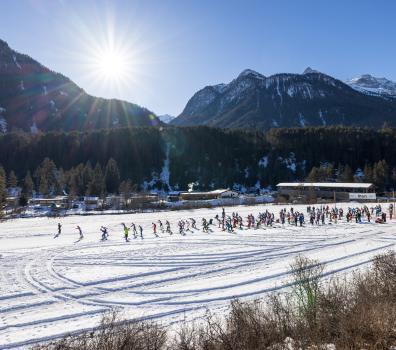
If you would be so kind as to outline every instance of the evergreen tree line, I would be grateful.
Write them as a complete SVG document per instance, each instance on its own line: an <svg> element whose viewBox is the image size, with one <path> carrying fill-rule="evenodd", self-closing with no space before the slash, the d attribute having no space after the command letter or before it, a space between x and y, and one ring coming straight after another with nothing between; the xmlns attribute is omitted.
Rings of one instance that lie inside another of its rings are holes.
<svg viewBox="0 0 396 350"><path fill-rule="evenodd" d="M392 151L396 141L396 129L389 128L378 130L337 126L333 127L274 129L266 132L239 130L226 130L201 126L178 128L125 128L87 132L58 133L54 132L37 135L18 132L0 135L0 199L5 196L5 188L19 185L28 196L34 190L43 194L99 195L110 193L141 190L147 188L169 189L169 188L185 190L192 181L201 189L228 187L274 186L277 182L301 180L320 181L365 181L374 182L380 190L396 188L396 155Z"/></svg>
<svg viewBox="0 0 396 350"><path fill-rule="evenodd" d="M85 164L81 164L66 171L61 168L57 168L54 162L47 157L43 161L33 173L28 170L25 176L19 180L12 169L7 176L3 167L0 167L0 203L4 203L7 188L14 188L18 186L22 189L22 198L28 198L32 196L35 191L45 196L67 194L73 196L79 196L83 195L92 196L102 196L108 193L118 193L120 188L123 193L133 189L130 181L124 182L120 182L120 175L117 162L111 157L104 168L98 163L93 167L89 161Z"/></svg>

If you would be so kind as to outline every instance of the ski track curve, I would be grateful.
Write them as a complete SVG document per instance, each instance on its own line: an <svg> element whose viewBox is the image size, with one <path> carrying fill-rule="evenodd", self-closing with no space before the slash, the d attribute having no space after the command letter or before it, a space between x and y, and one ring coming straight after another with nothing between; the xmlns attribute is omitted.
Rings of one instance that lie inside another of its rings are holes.
<svg viewBox="0 0 396 350"><path fill-rule="evenodd" d="M208 308L214 310L226 307L230 300L237 298L245 300L254 299L290 287L292 283L290 263L299 253L317 259L325 264L325 278L367 266L375 255L395 247L394 222L383 225L347 223L342 221L337 224L314 227L308 225L303 228L277 224L272 228L253 230L237 230L235 235L224 233L214 226L209 234L194 230L188 232L186 236L160 234L161 238L154 238L150 233L145 234L145 239L132 239L127 243L122 241L122 233L118 223L131 221L141 224L148 233L151 223L159 219L168 219L174 226L178 219L213 217L217 211L212 208L189 211L112 216L100 215L100 224L95 217L68 217L61 219L63 227L70 229L54 240L52 232L57 222L53 219L24 219L0 223L0 263L0 349L26 348L36 343L55 339L68 334L92 329L97 326L103 312L113 308L121 308L124 316L129 320L152 319L167 324L174 324L186 318L191 320ZM228 212L237 211L243 216L268 209L278 212L281 207L264 206L227 208ZM109 240L104 242L99 241L98 227L107 222L111 228ZM85 239L77 243L73 229L77 222L84 228Z"/></svg>

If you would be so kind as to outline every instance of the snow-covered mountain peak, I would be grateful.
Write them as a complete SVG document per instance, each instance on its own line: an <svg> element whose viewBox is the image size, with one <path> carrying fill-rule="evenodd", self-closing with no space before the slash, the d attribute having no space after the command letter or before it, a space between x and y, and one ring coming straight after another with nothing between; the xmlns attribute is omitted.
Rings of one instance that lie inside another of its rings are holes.
<svg viewBox="0 0 396 350"><path fill-rule="evenodd" d="M249 69L246 69L240 73L237 79L247 77L252 77L258 79L265 79L265 76L253 70Z"/></svg>
<svg viewBox="0 0 396 350"><path fill-rule="evenodd" d="M176 117L168 114L163 114L165 115L160 115L158 116L159 120L160 120L165 123L169 123Z"/></svg>
<svg viewBox="0 0 396 350"><path fill-rule="evenodd" d="M346 81L347 84L358 91L370 94L396 97L396 82L395 82L383 77L381 78L375 77L369 74L364 74L359 76L358 76Z"/></svg>
<svg viewBox="0 0 396 350"><path fill-rule="evenodd" d="M217 92L221 93L227 88L228 84L221 83L219 84L211 86L213 87L213 90L214 88Z"/></svg>
<svg viewBox="0 0 396 350"><path fill-rule="evenodd" d="M319 73L320 73L319 71L315 70L308 66L303 72L303 74Z"/></svg>

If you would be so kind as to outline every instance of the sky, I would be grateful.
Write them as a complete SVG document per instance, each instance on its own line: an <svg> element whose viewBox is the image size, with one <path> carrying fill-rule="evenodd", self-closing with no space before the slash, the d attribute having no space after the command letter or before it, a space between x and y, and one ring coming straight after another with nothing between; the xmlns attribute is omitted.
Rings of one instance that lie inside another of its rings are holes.
<svg viewBox="0 0 396 350"><path fill-rule="evenodd" d="M67 76L92 95L127 100L148 108L159 115L164 114L178 115L195 92L207 85L229 82L246 68L253 69L265 75L287 72L300 73L308 66L343 80L365 73L396 80L396 28L395 23L396 1L342 0L239 0L96 0L0 0L1 18L0 35L13 49L29 55L51 69Z"/></svg>

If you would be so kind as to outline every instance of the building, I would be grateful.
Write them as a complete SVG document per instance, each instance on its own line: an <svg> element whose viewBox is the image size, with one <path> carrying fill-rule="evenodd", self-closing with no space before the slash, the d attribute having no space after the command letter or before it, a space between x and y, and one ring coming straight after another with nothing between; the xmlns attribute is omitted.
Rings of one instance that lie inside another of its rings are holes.
<svg viewBox="0 0 396 350"><path fill-rule="evenodd" d="M69 198L66 196L55 196L57 197L49 198L32 198L28 200L29 205L45 207L55 207L61 209L68 209L69 205Z"/></svg>
<svg viewBox="0 0 396 350"><path fill-rule="evenodd" d="M128 208L140 208L147 207L151 205L159 203L159 197L158 193L137 193L130 195L126 200L126 204Z"/></svg>
<svg viewBox="0 0 396 350"><path fill-rule="evenodd" d="M238 197L238 193L229 189L219 189L215 190L206 192L182 192L181 191L180 196L182 200L209 200L225 198L236 198Z"/></svg>
<svg viewBox="0 0 396 350"><path fill-rule="evenodd" d="M6 206L9 207L17 207L19 204L19 197L11 196L13 197L6 197Z"/></svg>
<svg viewBox="0 0 396 350"><path fill-rule="evenodd" d="M328 200L333 200L338 201L342 200L346 201L351 199L354 200L375 200L376 198L374 190L374 185L371 183L352 183L330 182L317 182L307 183L303 182L301 183L280 183L277 185L278 193L278 200L282 199L287 200L315 201L319 199Z"/></svg>
<svg viewBox="0 0 396 350"><path fill-rule="evenodd" d="M179 191L171 191L168 193L167 200L170 202L176 202L180 200L181 198L181 192Z"/></svg>
<svg viewBox="0 0 396 350"><path fill-rule="evenodd" d="M106 197L103 204L103 205L105 209L113 208L114 209L119 209L126 206L126 200L124 196L118 195L110 195Z"/></svg>
<svg viewBox="0 0 396 350"><path fill-rule="evenodd" d="M93 210L100 209L102 206L103 202L99 197L95 196L85 196L83 201L86 210Z"/></svg>

